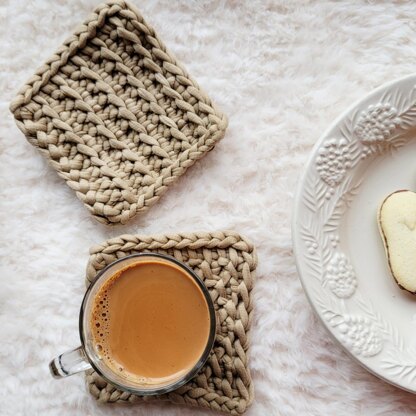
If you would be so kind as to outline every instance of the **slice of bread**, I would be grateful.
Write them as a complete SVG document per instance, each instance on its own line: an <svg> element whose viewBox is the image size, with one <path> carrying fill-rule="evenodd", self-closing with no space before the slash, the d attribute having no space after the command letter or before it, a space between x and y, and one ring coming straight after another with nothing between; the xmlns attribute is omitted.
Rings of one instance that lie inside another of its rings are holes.
<svg viewBox="0 0 416 416"><path fill-rule="evenodd" d="M378 214L378 219L379 229L382 236L389 265L392 274L397 283L401 288L410 292L416 295L416 193L408 190L401 190L391 194L384 200L379 209Z"/></svg>

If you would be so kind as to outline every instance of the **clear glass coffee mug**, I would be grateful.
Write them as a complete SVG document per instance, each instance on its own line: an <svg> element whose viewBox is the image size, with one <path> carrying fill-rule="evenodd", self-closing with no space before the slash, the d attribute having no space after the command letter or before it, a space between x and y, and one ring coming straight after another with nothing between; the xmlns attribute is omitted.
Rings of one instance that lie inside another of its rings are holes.
<svg viewBox="0 0 416 416"><path fill-rule="evenodd" d="M195 376L205 363L213 347L216 329L216 315L212 300L206 287L192 269L170 256L150 253L141 253L128 256L115 261L99 272L86 292L81 306L79 318L79 330L81 342L81 346L60 355L50 362L49 367L54 378L62 378L91 369L93 369L108 382L121 390L140 395L149 395L162 394L176 389L185 384ZM193 279L201 290L208 306L210 323L209 334L205 348L200 358L189 372L167 385L157 386L145 386L121 376L106 365L103 359L99 357L94 347L90 324L90 318L95 296L106 281L125 267L147 259L157 259L180 267L187 275Z"/></svg>

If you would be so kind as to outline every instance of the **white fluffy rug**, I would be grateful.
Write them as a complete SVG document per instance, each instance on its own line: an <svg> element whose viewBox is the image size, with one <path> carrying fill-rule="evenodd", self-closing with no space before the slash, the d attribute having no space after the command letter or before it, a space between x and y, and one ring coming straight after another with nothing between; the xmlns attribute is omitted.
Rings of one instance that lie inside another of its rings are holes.
<svg viewBox="0 0 416 416"><path fill-rule="evenodd" d="M416 397L386 384L365 371L335 344L319 323L305 297L296 273L291 244L290 223L294 191L303 166L314 143L332 120L355 100L378 85L416 70L416 5L411 3L276 1L134 1L172 50L230 118L230 124L225 139L145 215L124 226L109 228L94 221L73 193L25 140L8 111L8 104L18 88L90 12L97 3L93 0L0 0L0 145L0 231L2 263L0 287L0 410L1 416L18 415L66 416L79 415L203 415L212 413L166 405L155 405L128 407L98 405L85 390L83 377L79 375L58 382L49 376L47 364L54 355L78 344L77 319L84 288L84 271L90 245L121 233L234 229L246 235L256 243L260 261L255 295L256 313L252 337L251 366L257 398L246 415L408 415L416 413Z"/></svg>

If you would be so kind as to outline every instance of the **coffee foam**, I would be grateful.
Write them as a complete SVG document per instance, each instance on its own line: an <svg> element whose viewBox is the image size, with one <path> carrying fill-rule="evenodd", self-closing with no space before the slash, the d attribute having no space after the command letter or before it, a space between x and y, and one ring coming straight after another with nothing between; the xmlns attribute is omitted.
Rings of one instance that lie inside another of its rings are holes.
<svg viewBox="0 0 416 416"><path fill-rule="evenodd" d="M107 366L114 372L129 378L138 378L141 380L133 380L136 381L145 382L145 380L132 374L128 375L123 367L112 358L110 350L106 343L106 340L109 334L110 321L111 317L109 311L109 291L115 282L128 267L127 267L114 275L104 283L95 296L90 326L93 337L95 351L99 358L104 361Z"/></svg>
<svg viewBox="0 0 416 416"><path fill-rule="evenodd" d="M108 286L113 282L106 282L104 286L99 291L95 298L92 314L92 318L90 324L94 342L95 349L100 358L108 360L111 360L110 354L106 346L105 342L109 332L109 318L110 320L108 297Z"/></svg>

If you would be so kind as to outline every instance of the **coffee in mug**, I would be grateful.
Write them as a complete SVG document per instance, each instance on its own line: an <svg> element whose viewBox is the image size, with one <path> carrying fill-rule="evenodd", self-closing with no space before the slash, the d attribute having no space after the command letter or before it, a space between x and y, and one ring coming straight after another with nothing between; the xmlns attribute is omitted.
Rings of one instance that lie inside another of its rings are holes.
<svg viewBox="0 0 416 416"><path fill-rule="evenodd" d="M215 314L212 301L206 288L196 274L185 265L168 256L152 254L138 254L121 259L111 264L99 274L86 293L81 309L80 322L81 347L57 357L50 365L53 375L60 377L72 374L92 367L110 383L121 389L139 394L157 394L173 390L191 379L203 365L208 356L213 344L215 335Z"/></svg>
<svg viewBox="0 0 416 416"><path fill-rule="evenodd" d="M145 385L159 385L174 381L188 373L202 355L207 344L210 332L210 317L208 304L201 289L192 277L180 267L160 259L148 259L125 267L105 282L95 296L90 319L93 342L98 354L114 372L120 372L126 377Z"/></svg>

